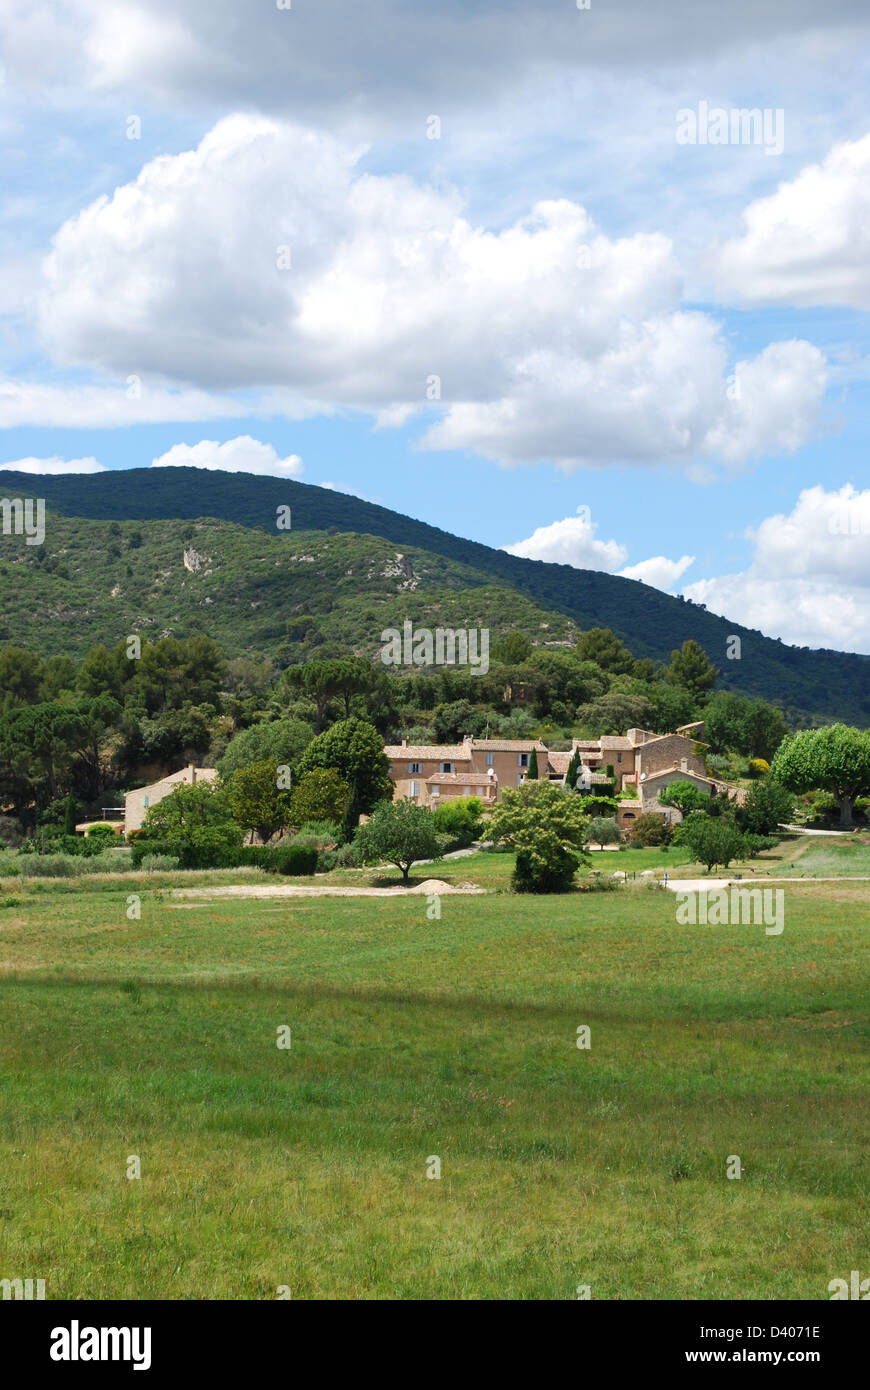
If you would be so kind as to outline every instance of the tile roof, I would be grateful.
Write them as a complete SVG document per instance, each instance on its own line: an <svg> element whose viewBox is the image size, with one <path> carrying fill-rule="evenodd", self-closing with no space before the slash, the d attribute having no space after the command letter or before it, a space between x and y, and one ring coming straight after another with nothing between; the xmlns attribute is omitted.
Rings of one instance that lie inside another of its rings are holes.
<svg viewBox="0 0 870 1390"><path fill-rule="evenodd" d="M573 756L573 752L555 751L548 752L548 759L549 765L553 770L563 774L567 772L568 767Z"/></svg>
<svg viewBox="0 0 870 1390"><path fill-rule="evenodd" d="M434 773L425 779L426 785L433 784L440 785L444 784L455 785L474 785L485 789L496 784L498 779L489 777L488 773L458 773L444 774Z"/></svg>
<svg viewBox="0 0 870 1390"><path fill-rule="evenodd" d="M632 750L635 746L626 737L618 736L602 736L600 742L601 750Z"/></svg>
<svg viewBox="0 0 870 1390"><path fill-rule="evenodd" d="M545 744L539 740L490 740L474 739L472 745L474 751L494 752L531 752L533 748L538 752L546 753L547 749Z"/></svg>
<svg viewBox="0 0 870 1390"><path fill-rule="evenodd" d="M469 745L455 745L385 746L384 751L388 759L398 762L431 760L457 762L461 761L470 762Z"/></svg>

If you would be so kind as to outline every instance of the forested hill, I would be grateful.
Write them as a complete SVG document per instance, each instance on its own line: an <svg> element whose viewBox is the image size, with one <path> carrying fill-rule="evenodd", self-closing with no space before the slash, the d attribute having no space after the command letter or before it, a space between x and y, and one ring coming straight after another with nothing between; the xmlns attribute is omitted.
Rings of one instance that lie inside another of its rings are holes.
<svg viewBox="0 0 870 1390"><path fill-rule="evenodd" d="M866 724L870 715L870 657L788 646L744 627L735 619L722 619L702 607L634 581L598 572L524 559L457 536L356 497L289 480L175 467L109 471L100 474L42 477L6 472L2 488L5 496L43 496L48 507L69 517L122 521L138 520L216 518L276 535L277 508L291 508L293 530L353 533L384 538L399 547L415 547L473 568L552 611L563 613L583 628L605 625L620 635L635 655L664 660L689 637L698 642L722 671L720 685L781 703L787 710ZM741 660L727 660L728 638L741 637Z"/></svg>

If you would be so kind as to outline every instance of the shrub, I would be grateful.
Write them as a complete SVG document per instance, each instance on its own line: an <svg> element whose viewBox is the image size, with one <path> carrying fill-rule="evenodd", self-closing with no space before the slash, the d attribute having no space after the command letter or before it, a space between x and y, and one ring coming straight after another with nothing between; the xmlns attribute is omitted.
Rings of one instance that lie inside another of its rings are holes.
<svg viewBox="0 0 870 1390"><path fill-rule="evenodd" d="M511 881L514 891L518 893L564 893L570 891L574 882L574 877L580 861L579 856L560 846L551 852L546 863L539 862L532 851L521 850L517 852L515 867Z"/></svg>
<svg viewBox="0 0 870 1390"><path fill-rule="evenodd" d="M179 866L180 861L174 856L156 853L150 853L141 857L139 866L145 873L164 872L176 870Z"/></svg>
<svg viewBox="0 0 870 1390"><path fill-rule="evenodd" d="M586 843L601 845L619 843L621 837L621 833L616 820L611 818L593 817L587 828L586 835Z"/></svg>
<svg viewBox="0 0 870 1390"><path fill-rule="evenodd" d="M583 846L588 820L576 795L550 781L525 782L518 789L505 789L490 821L492 838L513 847L517 856L511 883L516 892L567 892L572 886L575 872L581 862L588 862Z"/></svg>
<svg viewBox="0 0 870 1390"><path fill-rule="evenodd" d="M98 840L103 839L111 840L116 838L116 829L111 823L105 822L93 824L85 833L85 838L88 839L94 838Z"/></svg>
<svg viewBox="0 0 870 1390"><path fill-rule="evenodd" d="M468 848L483 832L482 811L482 803L478 797L464 797L446 801L432 812L432 821L437 834L444 836L449 849Z"/></svg>
<svg viewBox="0 0 870 1390"><path fill-rule="evenodd" d="M759 835L769 835L777 830L778 824L790 822L794 809L794 795L770 777L766 777L751 788L743 806L737 810L737 820L741 829Z"/></svg>
<svg viewBox="0 0 870 1390"><path fill-rule="evenodd" d="M38 855L34 854L22 861L22 875L26 877L72 877L81 872L80 864L84 862L75 857L62 854L54 854Z"/></svg>
<svg viewBox="0 0 870 1390"><path fill-rule="evenodd" d="M662 816L653 812L641 814L631 826L631 838L634 843L647 847L667 846L671 841L673 832L671 827Z"/></svg>
<svg viewBox="0 0 870 1390"><path fill-rule="evenodd" d="M733 859L745 857L752 852L752 846L731 819L725 816L714 818L707 816L700 812L694 812L678 827L676 842L687 846L694 859L704 864L708 873L715 864L726 868Z"/></svg>
<svg viewBox="0 0 870 1390"><path fill-rule="evenodd" d="M121 850L108 850L101 854L94 856L87 856L75 861L78 865L76 873L92 874L126 872L132 867L132 852L126 848Z"/></svg>
<svg viewBox="0 0 870 1390"><path fill-rule="evenodd" d="M769 763L764 758L751 758L748 763L748 776L755 778L766 775L770 769Z"/></svg>

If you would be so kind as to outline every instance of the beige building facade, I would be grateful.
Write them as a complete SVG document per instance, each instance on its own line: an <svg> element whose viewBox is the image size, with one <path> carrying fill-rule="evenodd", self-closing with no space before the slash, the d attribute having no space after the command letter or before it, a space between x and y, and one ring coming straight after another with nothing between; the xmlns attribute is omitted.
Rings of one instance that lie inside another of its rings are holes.
<svg viewBox="0 0 870 1390"><path fill-rule="evenodd" d="M574 739L571 751L550 752L540 740L510 740L466 738L459 744L441 746L400 744L385 747L396 797L405 797L432 809L446 799L475 795L491 806L505 788L517 788L526 778L533 749L537 753L538 777L563 784L573 755L579 751L581 762L577 788L590 793L611 779L606 769L612 766L619 806L618 821L626 829L640 814L655 812L676 823L682 818L678 809L661 806L658 795L672 780L692 780L709 795L728 795L742 801L744 793L711 776L705 764L702 721L663 735L633 727L621 736L605 735L596 740Z"/></svg>
<svg viewBox="0 0 870 1390"><path fill-rule="evenodd" d="M150 785L136 789L125 794L124 834L140 829L148 809L157 804L174 790L178 785L193 785L198 782L215 780L218 775L215 768L197 768L192 763L184 768Z"/></svg>

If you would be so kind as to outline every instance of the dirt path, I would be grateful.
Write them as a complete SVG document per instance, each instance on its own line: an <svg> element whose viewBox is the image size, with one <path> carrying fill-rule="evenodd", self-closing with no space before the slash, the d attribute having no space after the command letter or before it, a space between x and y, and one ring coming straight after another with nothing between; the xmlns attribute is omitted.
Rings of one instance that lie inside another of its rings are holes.
<svg viewBox="0 0 870 1390"><path fill-rule="evenodd" d="M263 886L250 885L209 888L190 888L173 890L173 897L218 898L222 897L235 898L310 897L330 896L351 897L381 897L386 896L476 894L486 893L485 889L470 883L455 885L436 879L430 879L406 888L399 886L387 888L295 885Z"/></svg>

